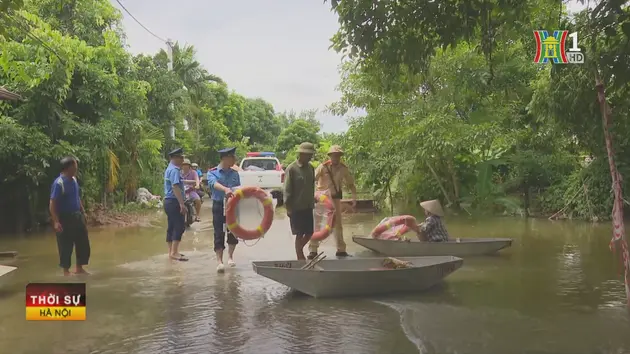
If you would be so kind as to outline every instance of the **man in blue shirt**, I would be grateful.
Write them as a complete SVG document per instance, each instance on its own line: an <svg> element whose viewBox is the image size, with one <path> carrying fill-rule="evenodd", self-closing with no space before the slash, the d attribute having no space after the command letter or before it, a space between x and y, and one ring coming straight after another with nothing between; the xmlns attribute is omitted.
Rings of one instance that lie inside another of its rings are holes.
<svg viewBox="0 0 630 354"><path fill-rule="evenodd" d="M91 250L89 241L84 208L80 198L80 189L76 177L78 169L78 163L75 157L64 157L60 162L62 167L60 175L56 178L51 187L51 192L49 205L49 209L53 223L57 238L57 242L61 268L66 276L70 275L71 259L74 247L76 249L76 261L75 270L76 274L88 274L83 267L88 264Z"/></svg>
<svg viewBox="0 0 630 354"><path fill-rule="evenodd" d="M199 180L202 184L203 177L203 173L199 167L197 163L192 163L191 167L195 170L199 178ZM205 190L202 188L201 188L196 191L200 198L203 203L203 198L205 194Z"/></svg>
<svg viewBox="0 0 630 354"><path fill-rule="evenodd" d="M179 253L179 247L185 228L185 214L187 210L184 204L184 184L181 178L180 167L184 160L182 147L169 152L170 162L164 173L164 209L167 216L167 224L166 241L168 245L169 254L169 258L180 261L186 261L189 260Z"/></svg>
<svg viewBox="0 0 630 354"><path fill-rule="evenodd" d="M227 231L225 223L225 213L224 215L225 200L233 196L232 188L240 186L240 177L237 171L233 168L235 161L235 154L236 148L227 148L219 151L222 162L216 167L210 170L207 175L208 185L211 190L214 236L214 248L218 262L217 269L218 272L223 272L225 268L223 262L223 252L225 248L225 236ZM233 268L235 264L233 256L238 241L232 233L227 233L228 255L228 265Z"/></svg>
<svg viewBox="0 0 630 354"><path fill-rule="evenodd" d="M200 179L201 179L203 174L197 163L192 163L191 167L194 169Z"/></svg>

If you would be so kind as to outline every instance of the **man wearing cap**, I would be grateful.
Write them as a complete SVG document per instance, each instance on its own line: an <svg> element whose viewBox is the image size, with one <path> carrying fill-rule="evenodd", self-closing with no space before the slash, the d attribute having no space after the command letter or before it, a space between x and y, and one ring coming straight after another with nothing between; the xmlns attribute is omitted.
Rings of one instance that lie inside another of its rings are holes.
<svg viewBox="0 0 630 354"><path fill-rule="evenodd" d="M201 218L199 218L201 206L201 198L197 192L200 188L200 183L198 175L196 171L192 167L189 159L184 159L181 169L181 173L182 179L184 183L185 189L185 198L189 198L193 200L195 207L196 214L194 222L199 222Z"/></svg>
<svg viewBox="0 0 630 354"><path fill-rule="evenodd" d="M191 165L193 170L196 172L199 178L200 181L202 178L203 173L202 172L199 168L198 164L196 163L192 163Z"/></svg>
<svg viewBox="0 0 630 354"><path fill-rule="evenodd" d="M342 217L342 210L341 201L343 197L342 189L344 185L352 192L352 207L356 208L356 188L354 179L349 169L341 160L343 153L342 148L338 145L332 145L328 152L329 159L318 167L315 172L316 185L317 191L329 191L334 203L335 213L333 232L336 242L337 252L336 257L347 257L346 246L343 236ZM318 247L321 242L312 240L309 245L309 259L313 259L317 255Z"/></svg>
<svg viewBox="0 0 630 354"><path fill-rule="evenodd" d="M200 184L200 188L196 191L199 196L201 201L202 201L204 197L206 192L204 188L203 187L205 182L204 180L204 176L202 171L199 167L197 163L192 163L192 167L196 172L197 173Z"/></svg>
<svg viewBox="0 0 630 354"><path fill-rule="evenodd" d="M284 202L290 221L292 233L296 237L295 242L296 255L298 260L304 260L305 258L303 249L310 239L314 231L314 222L313 211L314 207L315 179L315 172L310 162L315 152L313 143L303 142L298 149L298 159L289 165L285 171L284 194Z"/></svg>
<svg viewBox="0 0 630 354"><path fill-rule="evenodd" d="M236 147L223 149L218 151L220 155L221 161L219 165L209 171L207 175L208 185L211 190L214 236L214 250L216 254L218 264L217 269L218 272L223 272L225 268L223 262L223 254L225 247L225 238L226 230L224 209L226 200L233 196L233 188L240 186L240 177L237 171L232 168L235 162L235 157ZM227 233L228 255L228 265L234 268L235 264L233 259L233 255L239 240L230 232Z"/></svg>
<svg viewBox="0 0 630 354"><path fill-rule="evenodd" d="M424 222L419 225L423 241L436 242L443 242L448 241L449 237L442 219L444 213L440 203L437 199L428 201L421 202L420 205L424 210L427 217Z"/></svg>
<svg viewBox="0 0 630 354"><path fill-rule="evenodd" d="M184 161L182 148L177 148L169 153L170 162L164 173L164 209L167 216L167 223L168 221L166 240L169 251L169 258L180 261L187 261L186 257L179 253L179 247L185 228L185 218L186 208L184 204L184 183L181 177L180 167Z"/></svg>

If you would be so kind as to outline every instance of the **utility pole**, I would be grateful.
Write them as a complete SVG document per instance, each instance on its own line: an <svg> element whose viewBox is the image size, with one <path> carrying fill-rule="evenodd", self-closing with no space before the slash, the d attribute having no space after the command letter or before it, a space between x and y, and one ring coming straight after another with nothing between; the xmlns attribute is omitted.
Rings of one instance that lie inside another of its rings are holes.
<svg viewBox="0 0 630 354"><path fill-rule="evenodd" d="M173 53L173 43L171 39L167 39L166 43L168 48L167 49L167 53L169 61L168 64L168 69L169 71L173 71L173 60L174 62ZM169 128L169 134L171 139L175 139L175 125L173 121L171 121ZM174 112L175 108L174 109L174 104L172 101L169 106L171 112Z"/></svg>

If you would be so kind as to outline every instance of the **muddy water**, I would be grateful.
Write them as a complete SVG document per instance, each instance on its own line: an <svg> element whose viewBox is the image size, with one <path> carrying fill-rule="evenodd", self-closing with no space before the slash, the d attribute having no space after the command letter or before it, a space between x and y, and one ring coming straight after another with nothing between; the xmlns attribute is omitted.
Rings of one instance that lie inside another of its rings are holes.
<svg viewBox="0 0 630 354"><path fill-rule="evenodd" d="M290 291L283 286L253 274L251 260L288 259L293 258L292 241L286 216L280 210L270 233L256 244L240 245L237 251L237 267L217 276L213 259L208 204L204 207L204 220L185 235L182 250L191 260L186 263L171 263L166 259L162 218L157 219L154 227L91 231L93 255L88 283L88 318L86 322L26 322L24 318L24 285L29 282L68 281L58 275L55 240L52 234L0 240L0 250L18 250L21 256L13 263L20 268L5 281L0 291L0 353L136 353L140 354L169 353L270 353L351 353L509 354L513 353L560 354L630 353L630 325L623 301L623 287L618 280L618 268L608 249L609 226L541 220L501 219L477 220L449 218L448 228L453 235L469 237L511 237L515 239L513 247L494 257L465 259L465 266L448 278L444 285L427 293L347 300L316 300ZM347 241L354 234L365 234L380 220L381 215L345 215ZM372 254L348 241L348 251L360 256ZM333 241L329 239L321 248L330 254L335 251Z"/></svg>

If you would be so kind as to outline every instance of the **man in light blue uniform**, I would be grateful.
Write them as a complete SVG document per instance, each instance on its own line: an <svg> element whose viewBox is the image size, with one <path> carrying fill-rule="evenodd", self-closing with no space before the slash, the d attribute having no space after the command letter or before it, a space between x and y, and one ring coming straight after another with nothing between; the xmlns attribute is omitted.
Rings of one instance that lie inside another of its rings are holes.
<svg viewBox="0 0 630 354"><path fill-rule="evenodd" d="M189 260L179 253L179 247L185 228L185 218L186 208L184 204L185 199L184 194L184 185L181 176L180 167L184 160L182 147L169 152L170 162L164 173L164 209L167 216L168 225L166 235L166 241L168 245L169 253L169 258L180 261L186 261Z"/></svg>
<svg viewBox="0 0 630 354"><path fill-rule="evenodd" d="M235 161L235 155L236 147L219 150L221 162L217 167L210 170L207 175L208 185L211 191L214 236L214 250L216 254L218 264L217 269L218 272L223 272L225 268L223 262L223 252L225 248L225 238L226 230L224 209L225 205L225 200L233 196L232 188L240 186L240 177L237 171L233 168ZM232 233L227 233L228 255L228 265L233 268L235 264L233 256L238 241Z"/></svg>

